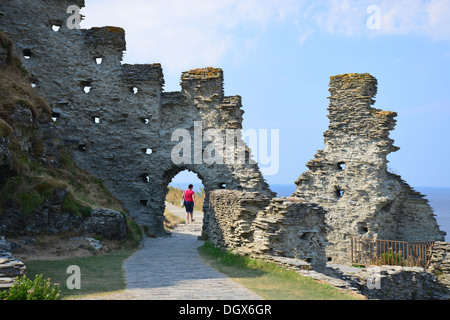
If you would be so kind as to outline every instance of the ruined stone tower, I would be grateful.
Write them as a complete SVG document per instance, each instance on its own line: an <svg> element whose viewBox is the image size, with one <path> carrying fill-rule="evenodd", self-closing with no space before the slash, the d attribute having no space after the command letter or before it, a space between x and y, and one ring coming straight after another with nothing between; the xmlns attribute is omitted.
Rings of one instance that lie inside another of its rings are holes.
<svg viewBox="0 0 450 320"><path fill-rule="evenodd" d="M206 193L216 189L246 190L272 194L257 165L249 163L228 164L197 162L193 159L211 142L200 140L200 151L192 147L191 161L175 164L171 157L172 150L180 141L172 141L172 133L177 129L186 130L194 138L195 123L201 123L201 130L214 129L224 132L228 129L241 129L242 123L241 97L225 97L223 90L223 72L219 69L209 68L197 69L182 73L181 92L164 92L163 72L160 64L131 65L122 63L123 52L126 48L124 29L116 27L105 27L88 29L69 29L66 23L71 14L67 12L70 5L84 7L84 0L1 0L0 5L0 29L15 42L15 53L22 57L23 65L33 77L37 90L51 105L56 126L66 146L72 150L74 159L79 166L103 180L110 191L121 200L132 216L151 235L163 235L164 203L168 184L177 173L186 169L198 174L204 185ZM208 222L208 197L205 202L204 231ZM249 158L248 149L245 157Z"/></svg>
<svg viewBox="0 0 450 320"><path fill-rule="evenodd" d="M396 113L372 108L377 90L377 80L369 74L346 74L330 78L329 128L324 135L325 148L317 153L314 159L307 164L309 170L301 175L296 182L297 189L293 196L319 205L326 210L326 222L329 227L327 238L327 256L334 262L348 262L348 253L351 237L412 241L432 241L443 240L445 233L439 230L434 214L426 199L420 194L412 189L400 176L390 173L387 168L387 155L398 150L393 144L393 140L389 138L389 132L394 129Z"/></svg>

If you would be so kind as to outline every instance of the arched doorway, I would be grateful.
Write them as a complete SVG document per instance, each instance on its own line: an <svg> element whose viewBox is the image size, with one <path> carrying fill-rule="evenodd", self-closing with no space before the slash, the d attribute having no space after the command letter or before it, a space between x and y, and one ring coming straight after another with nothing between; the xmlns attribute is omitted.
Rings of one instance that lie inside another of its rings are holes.
<svg viewBox="0 0 450 320"><path fill-rule="evenodd" d="M196 204L194 210L194 217L202 219L202 229L197 236L205 236L207 232L209 212L209 193L215 189L217 189L215 185L210 185L201 174L186 168L173 168L165 172L164 177L164 181L166 185L166 196L165 201L174 205L175 206L180 207L180 202L182 191L188 189L189 184L192 184L196 199ZM186 220L185 211L182 215L177 215Z"/></svg>
<svg viewBox="0 0 450 320"><path fill-rule="evenodd" d="M198 177L198 175L190 171L186 170L177 174L168 185L168 190L166 198L166 208L165 213L166 219L178 221L178 223L186 224L189 220L185 213L185 208L180 208L180 200L182 197L184 191L187 190L189 185L192 184L195 195L195 204L193 217L196 223L196 225L202 222L204 217L203 210L204 212L203 206L206 193L202 182ZM200 229L198 236L201 236L202 232ZM182 223L180 219L182 219Z"/></svg>

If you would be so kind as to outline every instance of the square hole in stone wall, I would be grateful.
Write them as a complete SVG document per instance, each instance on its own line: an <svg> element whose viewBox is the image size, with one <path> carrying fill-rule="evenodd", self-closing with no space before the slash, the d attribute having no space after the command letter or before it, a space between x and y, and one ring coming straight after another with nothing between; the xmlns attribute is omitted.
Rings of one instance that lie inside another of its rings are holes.
<svg viewBox="0 0 450 320"><path fill-rule="evenodd" d="M63 21L58 19L54 19L56 20L51 20L49 21L49 25L50 25L52 30L55 32L61 31L60 30L63 24Z"/></svg>
<svg viewBox="0 0 450 320"><path fill-rule="evenodd" d="M90 81L82 81L81 84L81 86L84 92L86 93L90 93L92 88L92 82Z"/></svg>
<svg viewBox="0 0 450 320"><path fill-rule="evenodd" d="M345 191L339 188L336 188L335 193L335 194L338 198L342 198L343 197L345 192L343 192Z"/></svg>
<svg viewBox="0 0 450 320"><path fill-rule="evenodd" d="M23 57L28 60L29 59L31 58L33 54L31 50L29 49L24 49L23 52Z"/></svg>
<svg viewBox="0 0 450 320"><path fill-rule="evenodd" d="M148 173L143 173L145 174L140 175L141 180L145 183L149 183L150 181L150 177Z"/></svg>
<svg viewBox="0 0 450 320"><path fill-rule="evenodd" d="M344 162L339 162L337 165L338 169L342 171L345 171L346 167L346 163Z"/></svg>

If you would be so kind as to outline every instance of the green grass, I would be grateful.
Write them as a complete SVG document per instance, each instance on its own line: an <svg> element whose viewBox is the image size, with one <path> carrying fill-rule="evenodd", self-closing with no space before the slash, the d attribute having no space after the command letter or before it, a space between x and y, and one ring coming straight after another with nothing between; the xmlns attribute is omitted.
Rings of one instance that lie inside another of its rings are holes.
<svg viewBox="0 0 450 320"><path fill-rule="evenodd" d="M24 261L27 268L27 273L31 278L39 274L43 274L45 278L50 278L52 283L59 283L61 290L61 298L66 299L84 295L97 294L125 290L126 286L122 264L134 251L132 250L125 250L120 252L99 256L79 258L73 258L61 260L49 261ZM72 274L67 272L67 268L72 265L80 266L81 278L81 290L69 290L67 286L67 280Z"/></svg>
<svg viewBox="0 0 450 320"><path fill-rule="evenodd" d="M331 286L331 285L319 283L311 278L302 276L294 271L285 269L275 264L236 255L214 247L211 243L207 242L197 250L207 264L236 281L240 283L266 300L357 300L358 298L352 295L344 293Z"/></svg>
<svg viewBox="0 0 450 320"><path fill-rule="evenodd" d="M302 276L295 272L270 263L235 255L217 248L207 242L197 250L206 263L259 295L265 300L359 300L354 295L346 294L327 284L319 283L310 278ZM125 260L136 251L130 250L126 250L106 255L81 258L75 258L52 261L24 261L27 267L27 274L31 277L42 273L45 278L50 278L52 283L60 283L61 299L71 299L87 295L100 295L124 290L126 286L122 265ZM81 290L69 290L66 283L71 274L66 273L67 268L73 264L81 268Z"/></svg>

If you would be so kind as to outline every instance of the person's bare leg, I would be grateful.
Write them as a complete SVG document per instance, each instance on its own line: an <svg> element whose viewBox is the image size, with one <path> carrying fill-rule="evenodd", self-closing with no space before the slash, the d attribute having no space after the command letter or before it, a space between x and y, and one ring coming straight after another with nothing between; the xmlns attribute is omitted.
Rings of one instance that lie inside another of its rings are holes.
<svg viewBox="0 0 450 320"><path fill-rule="evenodd" d="M196 221L193 219L193 213L189 214L191 215L191 222L192 222Z"/></svg>
<svg viewBox="0 0 450 320"><path fill-rule="evenodd" d="M189 213L186 213L186 224L189 224Z"/></svg>

